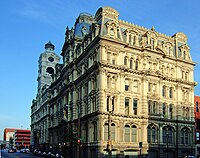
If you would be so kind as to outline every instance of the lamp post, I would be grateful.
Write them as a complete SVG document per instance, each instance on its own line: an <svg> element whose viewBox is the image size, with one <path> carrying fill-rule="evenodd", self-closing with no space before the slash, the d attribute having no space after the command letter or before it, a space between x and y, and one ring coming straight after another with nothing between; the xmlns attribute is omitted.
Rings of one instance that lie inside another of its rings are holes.
<svg viewBox="0 0 200 158"><path fill-rule="evenodd" d="M79 106L78 113L78 124L77 131L78 129L77 134L77 140L78 138L77 143L77 158L79 158L80 148L80 108Z"/></svg>
<svg viewBox="0 0 200 158"><path fill-rule="evenodd" d="M113 111L109 111L108 120L108 136L107 149L109 158L113 157L112 156L111 142L111 133L110 129L111 123L111 115Z"/></svg>
<svg viewBox="0 0 200 158"><path fill-rule="evenodd" d="M168 140L169 136L168 129L167 127L166 139L167 147L167 158L168 158Z"/></svg>
<svg viewBox="0 0 200 158"><path fill-rule="evenodd" d="M1 150L1 158L2 156L2 150L3 144L0 144Z"/></svg>

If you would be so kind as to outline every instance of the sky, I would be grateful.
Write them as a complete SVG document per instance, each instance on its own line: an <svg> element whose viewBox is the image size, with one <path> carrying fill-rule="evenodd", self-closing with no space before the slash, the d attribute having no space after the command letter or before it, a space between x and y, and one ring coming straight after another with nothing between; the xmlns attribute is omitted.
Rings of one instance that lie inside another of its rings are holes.
<svg viewBox="0 0 200 158"><path fill-rule="evenodd" d="M87 12L94 15L100 7L109 6L115 9L119 12L119 19L127 21L150 29L153 25L156 31L171 36L178 32L182 32L186 34L188 38L188 43L193 61L197 63L195 69L194 78L196 82L200 82L200 66L198 63L200 60L200 12L199 8L200 4L200 0L113 0L6 0L1 1L0 10L0 96L0 140L3 139L3 132L5 128L17 128L30 129L30 117L32 100L36 97L37 87L37 82L38 60L41 53L44 52L44 45L50 40L55 46L55 52L60 55L64 41L66 26L73 27L76 19L81 12ZM195 95L200 95L200 87L198 84L195 88Z"/></svg>

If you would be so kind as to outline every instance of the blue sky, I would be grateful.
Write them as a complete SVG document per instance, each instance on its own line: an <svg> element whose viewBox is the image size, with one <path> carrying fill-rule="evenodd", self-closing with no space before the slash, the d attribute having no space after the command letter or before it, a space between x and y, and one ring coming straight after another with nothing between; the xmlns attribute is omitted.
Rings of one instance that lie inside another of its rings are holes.
<svg viewBox="0 0 200 158"><path fill-rule="evenodd" d="M86 1L79 0L6 0L1 2L0 9L0 56L1 54L0 68L0 140L2 139L4 128L30 128L30 110L32 99L36 97L37 83L38 57L44 50L44 46L50 39L56 48L55 52L60 55L64 39L64 35L67 25L71 28L74 24L75 20L81 12L87 12L94 15L99 7L108 6L112 7L118 11L120 15L118 18L148 28L154 26L156 31L172 36L177 32L184 32L188 37L188 43L190 47L190 52L194 62L200 62L200 16L199 18L200 12L199 8L200 4L200 0L152 0L150 1L142 0L84 0ZM200 82L200 67L197 63L195 67L195 81ZM195 89L195 95L200 95L200 88L198 84Z"/></svg>

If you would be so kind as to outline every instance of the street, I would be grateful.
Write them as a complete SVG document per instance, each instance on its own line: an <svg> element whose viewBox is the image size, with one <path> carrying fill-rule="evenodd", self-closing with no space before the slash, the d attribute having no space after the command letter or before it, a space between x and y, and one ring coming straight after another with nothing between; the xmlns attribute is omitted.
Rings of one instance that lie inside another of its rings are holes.
<svg viewBox="0 0 200 158"><path fill-rule="evenodd" d="M30 152L31 153L19 153L21 152L8 153L8 150L7 149L3 150L2 150L1 154L2 152L2 156L0 156L0 158L41 158L39 157L34 155Z"/></svg>

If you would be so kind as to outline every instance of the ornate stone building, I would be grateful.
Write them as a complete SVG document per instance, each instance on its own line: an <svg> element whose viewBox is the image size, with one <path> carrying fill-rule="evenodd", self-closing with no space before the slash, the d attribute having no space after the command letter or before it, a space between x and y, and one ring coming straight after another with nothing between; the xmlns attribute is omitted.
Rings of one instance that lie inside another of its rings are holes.
<svg viewBox="0 0 200 158"><path fill-rule="evenodd" d="M33 99L31 109L31 145L35 148L46 148L46 144L48 144L49 140L48 127L49 129L49 102L48 104L49 98L49 91L48 87L51 85L52 79L53 81L52 76L55 72L55 68L58 63L59 63L60 59L60 58L54 51L55 46L49 41L45 46L45 50L40 56L38 62L38 75L37 82L38 80L37 94L36 99Z"/></svg>
<svg viewBox="0 0 200 158"><path fill-rule="evenodd" d="M48 98L44 107L49 107L49 123L47 126L37 126L32 129L37 129L43 127L48 133L49 138L47 142L52 150L63 153L66 157L94 158L95 157L101 158L109 156L122 158L123 157L135 158L139 155L161 158L167 157L174 158L179 158L194 152L194 87L196 84L193 73L195 64L190 55L190 49L187 43L187 37L182 31L170 36L156 32L155 28L149 29L118 19L119 14L115 9L108 7L98 8L95 16L85 13L81 13L71 29L67 27L65 35L65 42L61 54L63 60L63 64L56 64L51 85L34 101L32 108L35 102L41 112L38 102L41 96L48 94ZM42 140L41 133L38 138ZM37 122L39 125L42 119Z"/></svg>

